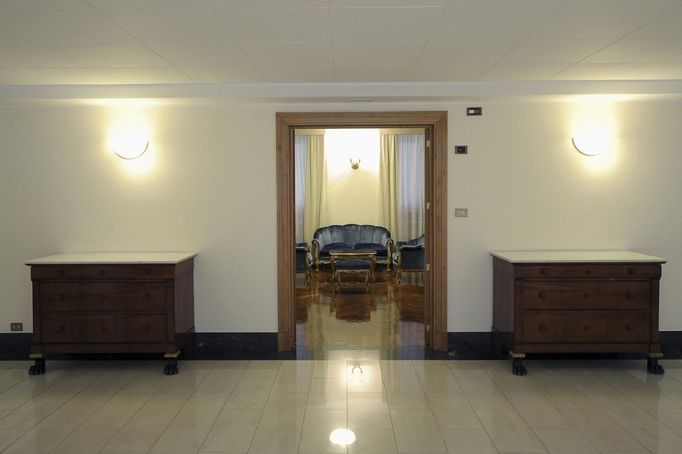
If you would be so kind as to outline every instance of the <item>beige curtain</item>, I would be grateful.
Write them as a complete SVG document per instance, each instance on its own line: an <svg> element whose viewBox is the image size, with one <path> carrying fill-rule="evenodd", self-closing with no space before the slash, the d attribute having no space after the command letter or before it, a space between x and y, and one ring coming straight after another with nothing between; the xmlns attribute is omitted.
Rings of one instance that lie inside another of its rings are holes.
<svg viewBox="0 0 682 454"><path fill-rule="evenodd" d="M326 170L324 150L324 130L295 130L297 135L308 135L307 162L305 180L305 200L303 212L303 230L304 240L308 242L312 240L314 233L320 226L320 220L324 213L326 196Z"/></svg>
<svg viewBox="0 0 682 454"><path fill-rule="evenodd" d="M379 171L380 177L380 224L385 227L391 232L391 236L395 239L397 238L397 227L398 227L397 214L397 134L382 130L381 132L380 167Z"/></svg>
<svg viewBox="0 0 682 454"><path fill-rule="evenodd" d="M415 238L424 233L424 129L414 129L403 128L399 129L381 129L380 178L380 197L381 215L380 222L389 229L394 240L407 240Z"/></svg>

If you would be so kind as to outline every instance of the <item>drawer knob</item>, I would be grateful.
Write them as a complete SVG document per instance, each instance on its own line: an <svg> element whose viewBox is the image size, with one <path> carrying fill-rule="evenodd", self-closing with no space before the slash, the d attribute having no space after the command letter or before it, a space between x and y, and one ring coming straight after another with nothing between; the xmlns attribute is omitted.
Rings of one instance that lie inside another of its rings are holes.
<svg viewBox="0 0 682 454"><path fill-rule="evenodd" d="M544 275L548 275L549 273L549 271L545 268L541 268L540 270L540 274Z"/></svg>
<svg viewBox="0 0 682 454"><path fill-rule="evenodd" d="M583 325L582 327L582 331L586 332L589 331L589 326L587 325Z"/></svg>
<svg viewBox="0 0 682 454"><path fill-rule="evenodd" d="M589 269L587 269L586 271L585 269L585 274L587 275L591 275L592 273L593 272Z"/></svg>
<svg viewBox="0 0 682 454"><path fill-rule="evenodd" d="M634 327L630 324L629 323L625 325L625 330L629 332L633 332L635 331Z"/></svg>
<svg viewBox="0 0 682 454"><path fill-rule="evenodd" d="M104 270L100 270L99 274L100 276L104 276L106 275L106 271Z"/></svg>
<svg viewBox="0 0 682 454"><path fill-rule="evenodd" d="M142 326L142 331L145 332L150 332L151 330L151 325L147 324Z"/></svg>
<svg viewBox="0 0 682 454"><path fill-rule="evenodd" d="M60 294L56 296L56 299L60 301L64 300L64 295L62 294Z"/></svg>
<svg viewBox="0 0 682 454"><path fill-rule="evenodd" d="M628 274L632 275L637 274L637 269L632 267L630 267L630 269L629 267L627 271L628 273Z"/></svg>
<svg viewBox="0 0 682 454"><path fill-rule="evenodd" d="M628 300L633 300L634 298L634 293L630 291L627 291L625 295Z"/></svg>
<svg viewBox="0 0 682 454"><path fill-rule="evenodd" d="M543 292L539 292L538 294L538 298L543 299L543 300L546 299L546 294Z"/></svg>
<svg viewBox="0 0 682 454"><path fill-rule="evenodd" d="M102 332L107 332L107 328L106 326L102 326L101 329Z"/></svg>
<svg viewBox="0 0 682 454"><path fill-rule="evenodd" d="M145 293L142 297L142 300L145 301L149 301L151 299L151 295L149 293Z"/></svg>
<svg viewBox="0 0 682 454"><path fill-rule="evenodd" d="M582 298L584 299L588 299L589 295L588 293L583 293Z"/></svg>
<svg viewBox="0 0 682 454"><path fill-rule="evenodd" d="M58 333L62 333L66 331L66 327L65 325L61 325L57 327L56 332Z"/></svg>
<svg viewBox="0 0 682 454"><path fill-rule="evenodd" d="M62 269L58 269L56 273L59 276L63 276L64 274L64 270Z"/></svg>
<svg viewBox="0 0 682 454"><path fill-rule="evenodd" d="M544 324L540 324L538 327L539 330L544 333L548 332L549 330L548 326Z"/></svg>

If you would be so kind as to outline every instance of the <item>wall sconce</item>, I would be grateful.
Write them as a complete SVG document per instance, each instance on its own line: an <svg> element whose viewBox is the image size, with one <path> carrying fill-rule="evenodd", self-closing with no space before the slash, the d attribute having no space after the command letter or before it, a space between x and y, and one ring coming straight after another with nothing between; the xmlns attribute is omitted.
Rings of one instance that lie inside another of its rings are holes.
<svg viewBox="0 0 682 454"><path fill-rule="evenodd" d="M145 153L149 147L149 142L143 135L129 133L127 134L123 134L112 139L112 148L115 154L123 159L130 160L137 159Z"/></svg>
<svg viewBox="0 0 682 454"><path fill-rule="evenodd" d="M596 156L606 153L610 148L612 141L612 134L610 130L605 128L591 128L580 131L572 136L572 144L577 151L587 156Z"/></svg>
<svg viewBox="0 0 682 454"><path fill-rule="evenodd" d="M351 164L351 168L354 170L360 169L359 168L361 160L362 159L357 159L357 161L353 161L353 160L351 157L349 160Z"/></svg>

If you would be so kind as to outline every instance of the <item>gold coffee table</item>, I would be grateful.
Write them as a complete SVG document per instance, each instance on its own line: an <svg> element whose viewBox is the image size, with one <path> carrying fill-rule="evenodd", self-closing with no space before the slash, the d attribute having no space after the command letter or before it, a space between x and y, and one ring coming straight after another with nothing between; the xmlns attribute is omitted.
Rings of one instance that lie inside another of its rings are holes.
<svg viewBox="0 0 682 454"><path fill-rule="evenodd" d="M365 274L365 286L369 290L369 282L375 280L374 273L376 262L376 251L330 251L332 276L331 279L333 292L338 287L340 292L342 283L341 276L346 273L351 274Z"/></svg>

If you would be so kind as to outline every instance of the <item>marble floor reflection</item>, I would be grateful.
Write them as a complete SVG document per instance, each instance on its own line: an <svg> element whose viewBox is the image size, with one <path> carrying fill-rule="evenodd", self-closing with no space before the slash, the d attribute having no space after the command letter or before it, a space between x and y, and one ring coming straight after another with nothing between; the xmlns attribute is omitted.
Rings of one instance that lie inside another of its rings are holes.
<svg viewBox="0 0 682 454"><path fill-rule="evenodd" d="M667 373L662 376L647 375L644 360L604 360L600 361L528 360L529 376L511 376L509 361L403 361L381 360L377 351L335 351L327 361L181 361L179 375L162 376L162 361L48 361L45 376L27 376L28 362L0 362L0 452L10 454L53 453L84 454L107 453L253 453L258 454L281 453L413 453L540 453L563 454L622 453L679 453L682 445L682 360L663 361Z"/></svg>
<svg viewBox="0 0 682 454"><path fill-rule="evenodd" d="M343 278L346 282L341 290L333 291L329 272L322 270L313 274L311 281L306 287L302 279L297 280L296 299L297 347L315 350L348 349L368 348L377 349L424 345L424 288L419 281L421 276L405 274L402 284L398 284L393 275L382 270L376 272L376 281L366 287L362 279Z"/></svg>

